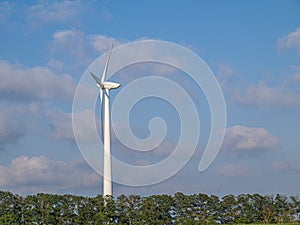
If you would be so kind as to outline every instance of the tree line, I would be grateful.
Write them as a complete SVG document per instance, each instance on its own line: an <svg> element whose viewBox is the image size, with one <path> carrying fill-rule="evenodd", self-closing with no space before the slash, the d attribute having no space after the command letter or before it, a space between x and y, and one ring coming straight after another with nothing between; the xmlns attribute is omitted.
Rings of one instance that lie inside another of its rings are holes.
<svg viewBox="0 0 300 225"><path fill-rule="evenodd" d="M300 202L299 197L280 195L241 194L237 196L231 195L220 197L213 195L200 194L186 195L182 193L177 193L171 196L166 194L149 196L131 195L127 196L121 195L115 198L111 196L103 197L99 195L95 197L91 197L77 196L68 194L64 195L48 194L40 193L36 195L21 196L10 192L0 191L0 224L87 224L91 225L104 224L209 224L260 223L292 223L299 222L300 206Z"/></svg>

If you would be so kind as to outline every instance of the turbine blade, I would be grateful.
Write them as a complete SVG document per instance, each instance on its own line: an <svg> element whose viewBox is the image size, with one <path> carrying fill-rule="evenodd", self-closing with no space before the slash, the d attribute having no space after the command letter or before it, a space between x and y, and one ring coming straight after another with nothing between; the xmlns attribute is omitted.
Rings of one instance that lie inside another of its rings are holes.
<svg viewBox="0 0 300 225"><path fill-rule="evenodd" d="M103 95L103 91L104 90L100 89L100 94L99 92L100 100L100 104L102 110L102 105Z"/></svg>
<svg viewBox="0 0 300 225"><path fill-rule="evenodd" d="M104 89L104 93L109 99L108 91L110 90Z"/></svg>
<svg viewBox="0 0 300 225"><path fill-rule="evenodd" d="M114 45L113 43L107 60L105 66L101 80L101 84L102 83L105 81L107 72L108 66L110 59L113 48L113 44Z"/></svg>
<svg viewBox="0 0 300 225"><path fill-rule="evenodd" d="M99 78L94 74L91 72L89 73L91 74L93 78L96 82L98 85L102 86L102 82L101 82L100 78Z"/></svg>

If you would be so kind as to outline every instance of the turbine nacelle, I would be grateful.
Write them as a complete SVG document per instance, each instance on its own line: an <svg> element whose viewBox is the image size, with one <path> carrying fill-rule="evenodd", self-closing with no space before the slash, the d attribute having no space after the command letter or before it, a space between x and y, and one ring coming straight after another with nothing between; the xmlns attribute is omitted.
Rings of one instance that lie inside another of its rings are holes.
<svg viewBox="0 0 300 225"><path fill-rule="evenodd" d="M91 72L92 77L93 77L96 82L98 87L101 89L105 89L109 90L111 89L115 89L121 86L121 84L113 82L111 82L107 81L103 82L95 75Z"/></svg>
<svg viewBox="0 0 300 225"><path fill-rule="evenodd" d="M122 84L111 82L107 82L109 81L105 82L102 84L102 90L103 88L108 90L113 89L119 88L121 85Z"/></svg>

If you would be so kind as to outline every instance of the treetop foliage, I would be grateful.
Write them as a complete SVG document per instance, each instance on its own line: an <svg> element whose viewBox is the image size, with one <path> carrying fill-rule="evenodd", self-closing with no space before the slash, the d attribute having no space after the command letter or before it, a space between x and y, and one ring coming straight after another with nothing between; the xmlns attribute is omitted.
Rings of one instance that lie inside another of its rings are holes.
<svg viewBox="0 0 300 225"><path fill-rule="evenodd" d="M8 192L0 191L0 224L82 224L86 225L109 224L220 224L231 224L238 223L242 224L255 223L286 223L299 222L300 206L300 200L294 196L288 197L279 194L263 196L259 194L242 194L237 196L231 195L220 197L213 195L200 194L186 195L182 193L177 193L172 196L168 195L155 195L142 197L138 195L121 195L115 198L111 196L103 197L99 195L95 197L88 197L69 195L43 194L31 195L24 197Z"/></svg>

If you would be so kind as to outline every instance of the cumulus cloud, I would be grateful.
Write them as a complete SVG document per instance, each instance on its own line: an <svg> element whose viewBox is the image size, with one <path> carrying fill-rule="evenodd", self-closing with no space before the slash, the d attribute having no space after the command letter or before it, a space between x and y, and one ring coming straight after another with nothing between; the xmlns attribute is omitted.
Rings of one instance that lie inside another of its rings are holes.
<svg viewBox="0 0 300 225"><path fill-rule="evenodd" d="M300 95L292 92L282 87L270 87L266 85L263 81L260 81L258 85L252 85L249 87L244 95L238 94L234 97L237 102L241 104L268 107L292 107L299 106L300 104Z"/></svg>
<svg viewBox="0 0 300 225"><path fill-rule="evenodd" d="M84 69L100 54L109 51L114 42L114 47L129 41L98 34L85 34L83 31L75 29L67 29L58 31L53 34L53 39L51 48L54 59L53 59L48 63L56 68L57 62L61 62L58 65L59 67L63 61L64 70L67 66L74 70L74 67ZM180 63L176 57L172 58L161 49L154 46L147 46L146 43L143 49L139 49L133 48L129 45L127 46L125 56L127 57L118 57L118 65L122 65L129 62L128 59L135 59L140 56L143 57L151 57L155 56L160 57L165 57L170 61L172 60L175 65L180 65ZM132 67L136 73L140 75L141 72L149 74L168 75L174 75L174 71L178 72L179 70L171 66L159 63L147 62L143 62L142 67L137 64ZM127 73L130 69L126 68ZM132 73L129 77L132 78ZM109 66L113 67L113 64Z"/></svg>
<svg viewBox="0 0 300 225"><path fill-rule="evenodd" d="M53 1L44 0L40 1L36 4L29 7L27 11L27 15L29 19L32 23L51 22L73 22L77 18L79 14L82 9L83 5L80 1L74 0L76 1L63 0L65 1Z"/></svg>
<svg viewBox="0 0 300 225"><path fill-rule="evenodd" d="M216 72L217 76L223 79L227 79L230 78L236 74L236 72L234 68L228 64L223 62L217 62L219 63L215 63L214 66L215 67L217 71Z"/></svg>
<svg viewBox="0 0 300 225"><path fill-rule="evenodd" d="M291 68L293 68L295 72L294 73L292 76L292 81L296 82L300 82L300 67L298 66L294 66Z"/></svg>
<svg viewBox="0 0 300 225"><path fill-rule="evenodd" d="M224 150L233 152L242 153L249 153L247 154L262 152L262 151L271 150L277 149L280 145L280 140L275 136L270 133L270 132L263 128L258 128L236 125L226 129L225 137L224 139L223 146Z"/></svg>
<svg viewBox="0 0 300 225"><path fill-rule="evenodd" d="M46 112L46 117L51 121L51 125L53 129L53 131L52 136L57 139L70 141L74 141L74 136L72 128L72 116L70 113L66 113L62 111L50 111Z"/></svg>
<svg viewBox="0 0 300 225"><path fill-rule="evenodd" d="M284 36L277 40L277 45L279 49L279 50L286 49L294 49L300 52L300 28L299 26L296 30Z"/></svg>
<svg viewBox="0 0 300 225"><path fill-rule="evenodd" d="M58 31L53 34L53 51L69 52L73 55L78 56L82 56L86 54L87 54L88 44L86 41L86 37L84 33L79 30L72 29L68 30L64 30Z"/></svg>
<svg viewBox="0 0 300 225"><path fill-rule="evenodd" d="M22 105L14 104L9 105L2 102L0 104L0 150L5 148L6 145L11 144L16 142L26 134L30 132L33 128L34 124L32 122L37 116L39 112L39 107L36 103L32 103L26 106Z"/></svg>
<svg viewBox="0 0 300 225"><path fill-rule="evenodd" d="M75 57L91 57L95 53L103 53L111 48L111 47L114 42L114 46L118 46L122 42L114 38L103 35L96 34L88 35L83 32L84 31L73 29L64 30L58 31L53 34L53 41L52 52L58 52L71 55Z"/></svg>
<svg viewBox="0 0 300 225"><path fill-rule="evenodd" d="M0 141L0 148L2 149L6 147L6 145L17 142L21 138L32 131L34 127L38 127L38 125L41 121L41 115L43 112L40 107L41 102L45 103L45 101L63 101L72 99L75 89L75 84L73 78L69 75L65 74L61 75L56 75L46 67L34 67L28 68L17 65L13 65L4 61L0 61Z"/></svg>
<svg viewBox="0 0 300 225"><path fill-rule="evenodd" d="M234 95L232 93L236 91L236 87L234 86L233 79L236 75L237 73L235 69L230 65L228 63L222 62L217 62L213 64L213 67L215 71L216 76L222 88L224 93L230 93L230 95Z"/></svg>
<svg viewBox="0 0 300 225"><path fill-rule="evenodd" d="M242 164L238 164L226 163L220 168L219 173L221 175L225 177L239 177L248 176L250 175L250 171L248 167L247 166Z"/></svg>
<svg viewBox="0 0 300 225"><path fill-rule="evenodd" d="M87 57L90 53L88 52L92 50L90 44L87 40L87 39L86 35L82 31L74 29L70 29L68 30L64 30L58 31L53 34L53 42L52 51L55 52L67 54L77 57Z"/></svg>
<svg viewBox="0 0 300 225"><path fill-rule="evenodd" d="M13 3L11 3L7 1L4 1L0 2L0 23L3 24L6 22L9 17L9 16L12 11L13 7Z"/></svg>
<svg viewBox="0 0 300 225"><path fill-rule="evenodd" d="M7 144L13 143L15 142L24 135L25 131L24 130L24 124L19 124L14 121L7 113L0 112L0 150L4 148Z"/></svg>
<svg viewBox="0 0 300 225"><path fill-rule="evenodd" d="M54 110L50 110L46 112L46 118L48 118L51 122L53 130L52 135L55 139L69 141L74 142L75 140L72 123L72 116L73 116L76 121L83 121L81 122L77 122L76 125L81 127L76 127L76 131L77 137L81 140L88 141L94 136L90 133L94 131L94 130L90 121L98 121L97 117L95 120L95 115L93 111L91 110L85 110L79 113L75 113L72 115L72 113L66 113L62 111Z"/></svg>
<svg viewBox="0 0 300 225"><path fill-rule="evenodd" d="M91 170L83 160L76 160L68 162L54 160L41 156L35 156L31 157L25 156L19 156L11 161L10 165L6 166L0 166L0 185L1 189L9 188L10 190L25 194L41 192L62 192L99 185L100 187L100 176Z"/></svg>
<svg viewBox="0 0 300 225"><path fill-rule="evenodd" d="M285 160L285 161L276 162L271 165L271 170L274 172L282 172L293 171L299 173L300 171L300 163L296 161L289 161Z"/></svg>
<svg viewBox="0 0 300 225"><path fill-rule="evenodd" d="M111 48L112 42L116 46L122 43L116 39L102 35L98 35L94 34L90 35L84 33L83 31L75 29L67 29L58 31L53 34L53 40L51 46L51 51L54 59L53 59L48 63L55 67L61 68L62 66L66 70L74 71L83 70L98 56L103 53L107 51Z"/></svg>
<svg viewBox="0 0 300 225"><path fill-rule="evenodd" d="M50 59L49 63L48 61L48 66L55 71L62 71L64 66L62 61L55 59Z"/></svg>
<svg viewBox="0 0 300 225"><path fill-rule="evenodd" d="M98 52L102 53L110 49L113 43L115 47L116 46L122 43L122 42L114 38L105 36L103 35L91 35L88 37L90 40L94 50Z"/></svg>
<svg viewBox="0 0 300 225"><path fill-rule="evenodd" d="M45 67L37 67L25 68L17 65L13 65L9 63L4 61L0 61L0 93L3 99L12 98L15 100L21 100L54 99L68 99L72 98L75 90L75 84L73 78L69 75L65 74L59 76L53 73L52 71Z"/></svg>

